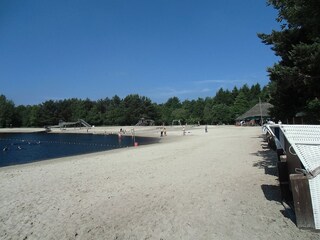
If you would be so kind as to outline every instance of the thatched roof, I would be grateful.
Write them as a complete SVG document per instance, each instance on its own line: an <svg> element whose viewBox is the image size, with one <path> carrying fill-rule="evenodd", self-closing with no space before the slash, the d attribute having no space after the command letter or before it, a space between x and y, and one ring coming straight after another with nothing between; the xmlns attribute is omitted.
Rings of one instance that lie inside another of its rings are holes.
<svg viewBox="0 0 320 240"><path fill-rule="evenodd" d="M263 118L271 116L269 114L269 109L273 107L273 105L265 102L266 103L261 103L261 111L260 109L260 105L259 103L257 104L249 110L240 116L235 119L238 121L248 119L252 119L257 117L261 117L261 114Z"/></svg>

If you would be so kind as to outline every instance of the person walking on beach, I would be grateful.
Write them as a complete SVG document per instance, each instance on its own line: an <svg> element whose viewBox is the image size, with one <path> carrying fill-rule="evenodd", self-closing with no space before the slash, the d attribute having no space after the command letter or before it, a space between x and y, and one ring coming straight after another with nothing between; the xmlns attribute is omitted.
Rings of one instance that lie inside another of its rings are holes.
<svg viewBox="0 0 320 240"><path fill-rule="evenodd" d="M205 127L205 133L209 132L208 131L207 128L207 124Z"/></svg>
<svg viewBox="0 0 320 240"><path fill-rule="evenodd" d="M185 135L186 134L185 127L184 125L183 127L183 135Z"/></svg>

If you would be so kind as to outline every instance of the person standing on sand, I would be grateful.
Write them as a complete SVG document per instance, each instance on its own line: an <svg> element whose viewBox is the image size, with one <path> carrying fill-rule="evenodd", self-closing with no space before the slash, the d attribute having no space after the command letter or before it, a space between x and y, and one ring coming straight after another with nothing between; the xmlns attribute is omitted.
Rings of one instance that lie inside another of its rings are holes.
<svg viewBox="0 0 320 240"><path fill-rule="evenodd" d="M183 135L185 135L186 134L185 127L184 125L183 127Z"/></svg>
<svg viewBox="0 0 320 240"><path fill-rule="evenodd" d="M164 126L163 130L164 136L167 136L166 132L166 128Z"/></svg>
<svg viewBox="0 0 320 240"><path fill-rule="evenodd" d="M207 128L207 124L205 127L205 133L209 132L208 131Z"/></svg>

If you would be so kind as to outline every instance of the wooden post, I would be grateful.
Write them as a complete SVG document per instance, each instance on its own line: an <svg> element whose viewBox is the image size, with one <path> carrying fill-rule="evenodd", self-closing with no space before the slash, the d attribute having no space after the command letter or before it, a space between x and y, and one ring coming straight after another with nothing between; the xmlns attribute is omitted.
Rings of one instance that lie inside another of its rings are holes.
<svg viewBox="0 0 320 240"><path fill-rule="evenodd" d="M290 190L290 182L289 177L288 166L286 160L286 155L280 155L279 157L280 161L277 162L278 174L279 179L281 196L282 200L287 201L285 202L291 203L293 200L292 194Z"/></svg>
<svg viewBox="0 0 320 240"><path fill-rule="evenodd" d="M296 219L297 226L300 228L315 228L314 218L312 205L309 185L309 181L308 181L307 177L301 174L292 174L291 173L290 178L292 189Z"/></svg>

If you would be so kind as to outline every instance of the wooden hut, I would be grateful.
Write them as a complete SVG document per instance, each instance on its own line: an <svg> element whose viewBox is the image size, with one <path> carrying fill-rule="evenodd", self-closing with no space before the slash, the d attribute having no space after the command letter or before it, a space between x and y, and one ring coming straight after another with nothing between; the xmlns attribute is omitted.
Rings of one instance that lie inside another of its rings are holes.
<svg viewBox="0 0 320 240"><path fill-rule="evenodd" d="M266 120L270 119L269 111L273 106L272 104L265 102L261 103L259 103L254 106L246 112L238 117L237 116L236 121L237 125L241 125L244 123L247 125L254 125L261 124L261 119L263 123Z"/></svg>

